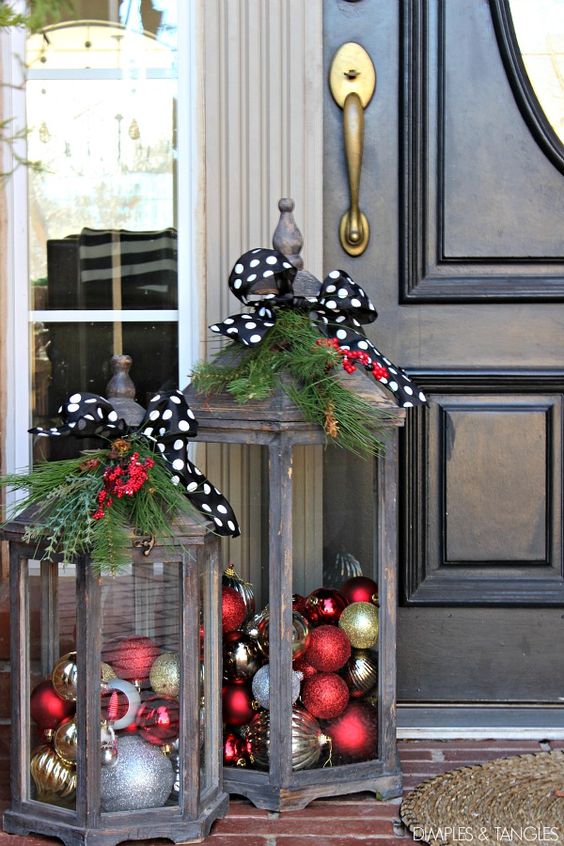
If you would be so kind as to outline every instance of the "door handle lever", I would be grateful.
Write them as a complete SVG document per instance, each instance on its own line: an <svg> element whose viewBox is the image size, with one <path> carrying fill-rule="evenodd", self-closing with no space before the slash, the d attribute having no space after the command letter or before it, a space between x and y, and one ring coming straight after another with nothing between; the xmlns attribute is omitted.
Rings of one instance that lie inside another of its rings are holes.
<svg viewBox="0 0 564 846"><path fill-rule="evenodd" d="M368 220L360 208L359 199L364 140L364 110L372 98L376 84L376 72L370 56L362 46L354 42L349 42L342 45L336 53L331 64L329 79L330 88L335 101L343 110L343 134L349 186L349 208L341 218L339 232L341 246L350 255L357 256L362 254L367 246L370 232Z"/></svg>

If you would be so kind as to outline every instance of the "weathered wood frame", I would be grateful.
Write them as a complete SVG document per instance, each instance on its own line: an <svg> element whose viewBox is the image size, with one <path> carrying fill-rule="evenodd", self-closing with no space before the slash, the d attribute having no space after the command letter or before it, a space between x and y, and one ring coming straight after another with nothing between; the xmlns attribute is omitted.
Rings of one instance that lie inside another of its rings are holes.
<svg viewBox="0 0 564 846"><path fill-rule="evenodd" d="M379 693L379 751L377 760L362 763L292 772L291 729L291 682L293 494L293 447L300 445L324 445L326 438L321 428L306 422L299 411L281 390L267 401L252 401L241 406L227 394L205 398L188 386L185 394L199 421L198 440L207 443L261 445L267 447L269 474L269 639L271 700L270 717L270 767L268 772L242 768L224 768L224 784L228 792L246 796L258 807L276 811L303 808L314 798L370 791L383 798L401 795L401 775L396 743L396 673L395 664L397 585L397 428L404 424L405 412L400 409L388 421L390 429L385 456L377 461L377 560L380 597ZM381 402L390 412L389 402Z"/></svg>
<svg viewBox="0 0 564 846"><path fill-rule="evenodd" d="M76 808L70 810L34 800L30 797L29 632L29 569L26 563L41 556L41 550L22 541L26 523L25 513L7 526L2 535L10 544L12 706L12 751L11 774L12 802L3 819L4 831L25 836L32 832L60 838L68 846L111 846L127 840L167 838L175 842L199 841L210 832L211 824L226 813L228 798L222 787L220 674L221 670L219 643L220 621L220 567L218 538L202 526L187 520L178 525L174 542L157 541L147 557L141 550L132 549L132 565L159 563L178 566L179 613L178 617L181 673L180 706L180 789L178 805L123 812L101 813L100 808L100 779L99 728L100 700L99 673L101 646L101 582L93 573L88 557L76 561L77 648L78 680L77 713L78 740ZM41 660L43 673L48 673L57 654L58 627L56 623L57 560L41 562ZM201 786L200 689L200 593L206 623L204 641L206 668L205 784Z"/></svg>

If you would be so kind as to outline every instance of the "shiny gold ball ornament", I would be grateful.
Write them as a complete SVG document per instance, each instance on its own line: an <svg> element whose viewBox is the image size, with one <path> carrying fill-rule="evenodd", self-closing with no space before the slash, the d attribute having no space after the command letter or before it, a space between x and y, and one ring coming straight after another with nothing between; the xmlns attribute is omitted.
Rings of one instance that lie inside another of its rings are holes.
<svg viewBox="0 0 564 846"><path fill-rule="evenodd" d="M292 746L292 767L294 771L310 768L316 765L325 746L330 743L329 738L323 733L319 724L315 718L306 711L295 706L292 710L292 724L291 728ZM264 711L255 715L248 726L245 738L250 762L261 768L267 769L269 765L270 717L270 711Z"/></svg>
<svg viewBox="0 0 564 846"><path fill-rule="evenodd" d="M55 731L53 737L53 745L57 754L66 764L71 765L76 764L77 744L77 727L75 719L71 718L63 721Z"/></svg>
<svg viewBox="0 0 564 846"><path fill-rule="evenodd" d="M159 655L153 663L150 670L149 679L152 688L158 695L168 697L178 698L180 682L180 666L178 654L174 652L166 652Z"/></svg>
<svg viewBox="0 0 564 846"><path fill-rule="evenodd" d="M347 635L353 647L359 649L368 649L374 646L378 639L379 624L378 623L378 610L373 604L366 602L354 602L347 606L343 611L339 620L338 625Z"/></svg>
<svg viewBox="0 0 564 846"><path fill-rule="evenodd" d="M377 683L378 679L378 663L377 656L369 650L354 649L351 656L345 665L341 673L349 688L351 698L360 698L372 690Z"/></svg>
<svg viewBox="0 0 564 846"><path fill-rule="evenodd" d="M247 611L246 620L250 619L255 614L255 599L254 590L252 584L243 579L236 571L231 563L225 570L222 577L222 586L232 588L240 595L244 602Z"/></svg>
<svg viewBox="0 0 564 846"><path fill-rule="evenodd" d="M56 799L68 799L75 795L77 780L75 768L62 760L51 746L42 745L33 753L30 764L30 772L40 800L45 798Z"/></svg>
<svg viewBox="0 0 564 846"><path fill-rule="evenodd" d="M52 672L52 683L58 695L62 698L68 701L76 701L77 695L77 678L78 672L76 660L77 656L77 652L70 652L60 657L56 663Z"/></svg>

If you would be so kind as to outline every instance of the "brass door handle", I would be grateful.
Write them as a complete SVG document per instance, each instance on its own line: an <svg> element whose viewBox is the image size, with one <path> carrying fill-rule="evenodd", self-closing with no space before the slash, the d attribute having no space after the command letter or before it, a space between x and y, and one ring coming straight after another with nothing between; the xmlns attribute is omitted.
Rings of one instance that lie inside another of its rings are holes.
<svg viewBox="0 0 564 846"><path fill-rule="evenodd" d="M343 127L345 154L348 175L350 204L348 210L341 219L339 230L340 241L343 248L349 255L357 256L362 254L367 246L370 232L367 218L361 210L359 202L361 173L364 141L364 110L372 98L376 84L376 72L370 56L362 46L354 42L348 42L340 47L332 61L329 80L331 92L338 105L343 109Z"/></svg>

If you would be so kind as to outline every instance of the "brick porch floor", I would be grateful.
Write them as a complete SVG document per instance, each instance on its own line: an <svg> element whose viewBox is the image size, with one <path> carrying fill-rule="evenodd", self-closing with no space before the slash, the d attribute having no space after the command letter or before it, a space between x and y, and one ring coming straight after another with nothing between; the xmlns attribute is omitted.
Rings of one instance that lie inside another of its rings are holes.
<svg viewBox="0 0 564 846"><path fill-rule="evenodd" d="M302 811L279 814L257 809L244 799L233 799L227 817L216 823L210 836L205 842L211 846L356 846L406 846L413 841L409 833L404 830L399 819L399 799L388 802L378 802L370 794L359 794L347 799L316 800ZM564 741L453 741L403 741L399 742L405 793L426 779L455 768L481 763L494 758L564 747ZM0 846L46 846L59 841L37 836L21 837L0 833ZM146 846L153 844L164 846L170 841L141 841ZM8 804L4 800L2 809Z"/></svg>

